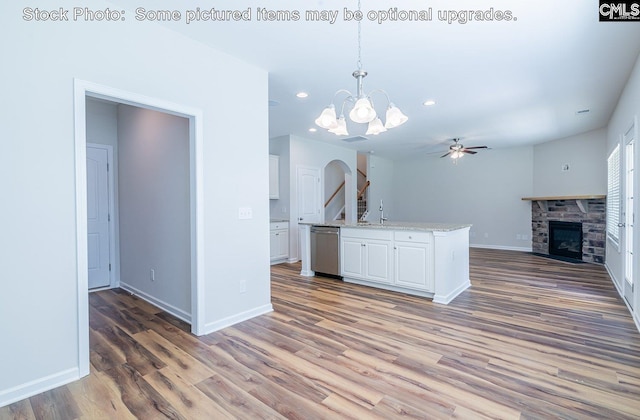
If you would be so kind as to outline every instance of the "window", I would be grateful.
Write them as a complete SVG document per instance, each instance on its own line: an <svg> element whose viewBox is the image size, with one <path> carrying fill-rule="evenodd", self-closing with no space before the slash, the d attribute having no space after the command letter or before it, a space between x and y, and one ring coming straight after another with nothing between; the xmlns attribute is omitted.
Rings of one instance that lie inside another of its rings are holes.
<svg viewBox="0 0 640 420"><path fill-rule="evenodd" d="M620 213L620 148L618 144L608 158L607 163L608 172L607 173L608 186L607 199L607 203L606 226L607 236L619 249L619 233Z"/></svg>

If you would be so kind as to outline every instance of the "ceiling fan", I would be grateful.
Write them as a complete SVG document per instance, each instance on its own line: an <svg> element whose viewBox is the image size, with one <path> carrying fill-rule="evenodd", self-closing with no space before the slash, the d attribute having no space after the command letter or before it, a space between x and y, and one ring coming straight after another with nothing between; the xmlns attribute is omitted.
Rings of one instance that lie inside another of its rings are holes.
<svg viewBox="0 0 640 420"><path fill-rule="evenodd" d="M466 147L460 143L459 144L460 138L455 138L451 140L453 140L454 144L450 145L449 150L446 154L442 155L441 158L451 155L451 159L458 159L464 156L464 154L474 154L478 153L472 149L487 149L487 146L480 146Z"/></svg>

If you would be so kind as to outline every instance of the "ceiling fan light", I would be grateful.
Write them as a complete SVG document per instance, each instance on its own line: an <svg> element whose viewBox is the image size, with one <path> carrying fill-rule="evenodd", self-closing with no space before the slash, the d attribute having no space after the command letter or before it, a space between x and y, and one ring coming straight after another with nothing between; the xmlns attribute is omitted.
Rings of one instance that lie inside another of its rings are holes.
<svg viewBox="0 0 640 420"><path fill-rule="evenodd" d="M368 98L364 97L357 100L353 108L349 114L351 120L357 123L366 123L370 122L376 118L376 112Z"/></svg>
<svg viewBox="0 0 640 420"><path fill-rule="evenodd" d="M319 127L327 129L332 129L337 127L338 123L336 119L335 106L331 104L324 109L319 117L314 121Z"/></svg>
<svg viewBox="0 0 640 420"><path fill-rule="evenodd" d="M339 119L337 121L337 126L334 128L327 130L330 132L337 135L349 135L347 129L345 117L342 114Z"/></svg>
<svg viewBox="0 0 640 420"><path fill-rule="evenodd" d="M389 129L390 128L394 128L399 126L405 123L409 118L401 112L401 110L392 103L390 103L388 108L386 112L386 119L385 128Z"/></svg>
<svg viewBox="0 0 640 420"><path fill-rule="evenodd" d="M368 126L367 132L364 134L369 135L377 135L383 132L387 131L387 130L384 126L379 118L376 118L370 122Z"/></svg>
<svg viewBox="0 0 640 420"><path fill-rule="evenodd" d="M458 159L464 156L463 152L462 152L458 150L454 150L453 153L451 153L450 157L453 159Z"/></svg>

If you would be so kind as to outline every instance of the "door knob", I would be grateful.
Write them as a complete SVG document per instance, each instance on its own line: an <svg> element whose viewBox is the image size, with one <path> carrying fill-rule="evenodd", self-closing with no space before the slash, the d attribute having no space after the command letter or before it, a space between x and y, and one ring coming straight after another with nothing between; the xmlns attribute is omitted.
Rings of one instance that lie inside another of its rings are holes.
<svg viewBox="0 0 640 420"><path fill-rule="evenodd" d="M625 223L618 223L618 227L620 227L621 228L626 226Z"/></svg>

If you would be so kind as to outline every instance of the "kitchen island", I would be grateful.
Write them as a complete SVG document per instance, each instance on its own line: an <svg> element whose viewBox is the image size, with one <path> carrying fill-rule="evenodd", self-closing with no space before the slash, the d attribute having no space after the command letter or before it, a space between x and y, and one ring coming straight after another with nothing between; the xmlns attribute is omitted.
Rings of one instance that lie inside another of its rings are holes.
<svg viewBox="0 0 640 420"><path fill-rule="evenodd" d="M300 274L307 277L316 275L311 269L311 226L328 226L340 228L340 269L344 281L379 288L432 298L435 303L447 304L470 286L469 273L469 234L470 224L410 223L395 222L375 223L346 223L338 221L324 223L300 224L302 269Z"/></svg>

